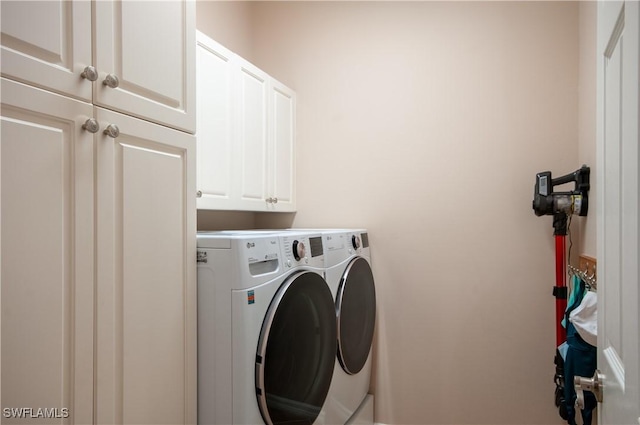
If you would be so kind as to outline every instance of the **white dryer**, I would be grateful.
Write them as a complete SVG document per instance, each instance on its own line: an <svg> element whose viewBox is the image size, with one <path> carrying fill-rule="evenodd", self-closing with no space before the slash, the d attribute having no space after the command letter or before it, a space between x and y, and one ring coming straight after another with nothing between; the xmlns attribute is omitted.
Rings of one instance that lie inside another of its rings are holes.
<svg viewBox="0 0 640 425"><path fill-rule="evenodd" d="M335 305L332 294L324 278L324 254L320 234L283 232L200 232L197 239L198 253L198 424L327 424L325 403L334 371L337 345Z"/></svg>
<svg viewBox="0 0 640 425"><path fill-rule="evenodd" d="M360 424L373 423L373 395L368 394L371 377L371 350L376 318L376 298L374 281L371 265L371 259L368 232L364 229L313 229L321 233L325 252L325 277L334 297L337 322L337 346L336 365L326 406L327 421L334 424L356 423Z"/></svg>

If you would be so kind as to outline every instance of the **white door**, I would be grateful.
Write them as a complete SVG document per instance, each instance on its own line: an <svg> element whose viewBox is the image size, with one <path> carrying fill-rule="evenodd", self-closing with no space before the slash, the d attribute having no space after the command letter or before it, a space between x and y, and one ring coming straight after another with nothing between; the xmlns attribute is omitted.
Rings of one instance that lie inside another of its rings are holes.
<svg viewBox="0 0 640 425"><path fill-rule="evenodd" d="M607 1L598 3L598 136L597 159L598 217L598 366L603 376L603 402L599 407L599 423L609 425L627 425L640 423L639 308L639 195L638 103L639 99L639 4L635 1Z"/></svg>
<svg viewBox="0 0 640 425"><path fill-rule="evenodd" d="M241 203L248 209L261 210L265 209L265 200L267 196L267 173L268 147L267 118L268 86L269 76L245 60L238 58L240 65L238 104L239 133L238 138L239 162L236 166L240 167L239 191Z"/></svg>
<svg viewBox="0 0 640 425"><path fill-rule="evenodd" d="M94 103L112 109L193 133L195 128L195 2L183 0L164 1L97 1L92 3L95 9L95 64L100 76L95 84ZM118 83L116 88L103 84L109 75L117 77Z"/></svg>
<svg viewBox="0 0 640 425"><path fill-rule="evenodd" d="M197 32L197 116L197 169L198 209L233 209L237 204L237 199L233 195L233 187L234 177L239 170L234 166L235 152L234 135L236 131L236 115L234 111L235 84L238 68L234 54L205 35Z"/></svg>
<svg viewBox="0 0 640 425"><path fill-rule="evenodd" d="M0 2L1 14L2 48L1 59L3 76L91 102L92 90L92 82L81 77L84 67L92 65L91 38L91 1L6 1Z"/></svg>
<svg viewBox="0 0 640 425"><path fill-rule="evenodd" d="M271 148L268 174L269 176L269 187L267 193L273 198L270 207L275 211L295 211L295 121L296 101L295 92L272 78L270 86L269 100L271 104L269 110L270 115L269 119L271 142Z"/></svg>
<svg viewBox="0 0 640 425"><path fill-rule="evenodd" d="M97 118L103 128L116 125L120 134L110 137L100 132L97 136L97 314L97 357L96 411L97 424L171 424L196 423L196 344L195 171L195 136L100 108L95 108Z"/></svg>
<svg viewBox="0 0 640 425"><path fill-rule="evenodd" d="M92 116L93 108L88 104L2 78L2 95L0 153L0 188L1 344L1 407L17 409L7 413L4 409L2 423L43 423L43 417L30 419L38 413L19 410L28 407L49 409L46 423L91 423L93 419L94 194L94 148L93 135L82 129L82 124ZM28 419L16 419L26 413Z"/></svg>

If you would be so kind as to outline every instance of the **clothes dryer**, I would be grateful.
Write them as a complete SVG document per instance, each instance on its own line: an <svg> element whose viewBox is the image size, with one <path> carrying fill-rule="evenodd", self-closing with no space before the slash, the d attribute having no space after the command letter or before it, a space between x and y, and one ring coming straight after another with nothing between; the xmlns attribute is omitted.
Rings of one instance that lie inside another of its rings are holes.
<svg viewBox="0 0 640 425"><path fill-rule="evenodd" d="M376 298L374 281L371 265L371 258L368 232L364 229L312 229L321 233L325 252L325 277L334 297L337 322L337 338L336 363L326 407L327 417L330 422L335 424L356 423L372 423L373 395L368 394L371 377L371 349L375 325L376 311Z"/></svg>
<svg viewBox="0 0 640 425"><path fill-rule="evenodd" d="M327 424L325 403L334 371L337 342L335 307L333 296L324 278L324 253L320 234L263 231L259 232L200 232L197 237L198 275L198 424L285 424Z"/></svg>

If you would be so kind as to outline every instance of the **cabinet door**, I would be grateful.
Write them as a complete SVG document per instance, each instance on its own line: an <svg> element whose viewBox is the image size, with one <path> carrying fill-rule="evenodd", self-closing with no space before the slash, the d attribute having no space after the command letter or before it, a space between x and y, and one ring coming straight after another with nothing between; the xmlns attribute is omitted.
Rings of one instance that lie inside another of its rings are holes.
<svg viewBox="0 0 640 425"><path fill-rule="evenodd" d="M84 67L91 65L91 1L4 1L0 2L1 14L1 49L2 75L20 81L80 99L91 101L92 89L91 82L81 77Z"/></svg>
<svg viewBox="0 0 640 425"><path fill-rule="evenodd" d="M103 129L115 124L119 129L119 136L112 138L100 132L97 138L97 347L97 422L107 424L169 424L196 423L196 359L195 202L195 136L96 107L96 115Z"/></svg>
<svg viewBox="0 0 640 425"><path fill-rule="evenodd" d="M95 86L94 103L112 109L193 133L195 128L195 2L186 0L177 1L94 1L95 15L95 60L100 76ZM103 84L109 74L117 77L119 85L115 88Z"/></svg>
<svg viewBox="0 0 640 425"><path fill-rule="evenodd" d="M238 131L237 144L239 151L235 165L239 178L237 182L240 203L242 209L257 210L266 210L268 143L267 123L268 75L245 60L238 58L240 66L237 97L239 102L238 109Z"/></svg>
<svg viewBox="0 0 640 425"><path fill-rule="evenodd" d="M30 408L49 408L46 423L92 423L93 417L94 196L94 136L82 129L82 123L92 115L92 107L88 104L2 78L1 87L2 93L0 155L0 184L1 348L1 388L3 408ZM3 411L3 423L42 423L44 417L29 419L6 418L7 411ZM9 415L19 415L20 411L14 411Z"/></svg>
<svg viewBox="0 0 640 425"><path fill-rule="evenodd" d="M269 163L269 188L268 192L273 198L270 207L275 211L295 211L295 94L292 90L275 80L272 80L270 86L270 104L269 113L271 157Z"/></svg>
<svg viewBox="0 0 640 425"><path fill-rule="evenodd" d="M233 209L237 203L232 189L233 175L237 170L233 166L233 159L235 155L235 145L233 141L236 117L233 111L237 65L234 54L202 33L197 33L197 111L198 116L196 133L198 154L197 163L197 186L199 197L197 203L199 209Z"/></svg>

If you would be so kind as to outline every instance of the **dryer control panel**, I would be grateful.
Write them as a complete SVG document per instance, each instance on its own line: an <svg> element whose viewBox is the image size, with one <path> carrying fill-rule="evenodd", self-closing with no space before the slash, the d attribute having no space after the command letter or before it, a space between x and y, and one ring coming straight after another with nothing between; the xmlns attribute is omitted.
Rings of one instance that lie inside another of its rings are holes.
<svg viewBox="0 0 640 425"><path fill-rule="evenodd" d="M363 251L368 252L369 244L368 233L365 231L359 231L352 232L348 234L348 239L349 253L360 255L365 253Z"/></svg>
<svg viewBox="0 0 640 425"><path fill-rule="evenodd" d="M283 260L285 267L289 268L294 266L307 265L315 267L324 267L324 253L322 239L321 235L292 234L281 237L281 248L283 252Z"/></svg>

